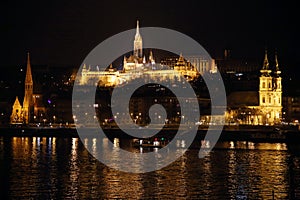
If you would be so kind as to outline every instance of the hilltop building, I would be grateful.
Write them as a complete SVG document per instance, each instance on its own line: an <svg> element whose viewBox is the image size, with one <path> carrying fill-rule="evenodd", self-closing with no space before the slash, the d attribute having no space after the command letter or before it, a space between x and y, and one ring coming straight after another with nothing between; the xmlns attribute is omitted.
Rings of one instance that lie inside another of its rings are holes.
<svg viewBox="0 0 300 200"><path fill-rule="evenodd" d="M176 59L169 62L166 58L166 62L156 63L152 50L149 53L148 59L143 53L143 40L139 30L139 22L137 21L136 33L134 38L133 45L133 54L128 57L124 56L122 69L117 69L112 67L112 65L105 71L100 71L98 66L91 66L87 67L84 63L81 73L81 85L89 84L93 84L97 83L102 86L106 86L108 87L122 84L134 79L147 76L152 78L161 80L168 79L172 80L176 77L180 79L180 75L184 77L188 80L191 80L195 78L200 74L206 72L216 72L216 67L213 60L211 63L208 59L204 60L196 57L190 57L192 63L183 58L182 54ZM197 66L193 67L193 63Z"/></svg>

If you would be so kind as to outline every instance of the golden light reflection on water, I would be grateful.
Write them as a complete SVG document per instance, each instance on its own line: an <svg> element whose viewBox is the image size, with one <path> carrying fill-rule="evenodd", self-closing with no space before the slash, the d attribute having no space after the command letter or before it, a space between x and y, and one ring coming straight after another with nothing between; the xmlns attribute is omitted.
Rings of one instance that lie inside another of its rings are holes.
<svg viewBox="0 0 300 200"><path fill-rule="evenodd" d="M250 141L232 141L228 142L221 142L216 145L215 148L223 148L236 149L240 149L255 150L253 149L262 150L279 150L283 151L288 150L287 147L288 146L284 143L254 143Z"/></svg>
<svg viewBox="0 0 300 200"><path fill-rule="evenodd" d="M276 199L287 199L289 194L289 163L290 155L287 144L277 143L227 142L217 144L215 149L202 159L198 159L198 149L191 149L170 166L154 172L142 174L123 173L105 166L92 157L78 138L51 138L41 137L23 138L13 137L5 142L0 136L0 161L9 162L9 167L3 173L9 174L9 179L4 184L8 185L8 190L12 198L39 199L54 199L58 197L64 199L109 199L113 198L130 199L151 199L155 198L168 199L202 198L209 199L234 199L238 193L243 192L250 199L271 199L273 190ZM126 145L127 150L140 154L149 150L131 147L130 142L118 139L112 139L113 145L111 149L107 146L109 139L99 141L95 138L90 139L85 138L82 143L90 146L95 153L104 153L108 159L120 160L118 148ZM178 141L179 148L177 153L181 152L182 141ZM199 145L208 145L209 143L199 141ZM100 141L103 145L103 149L99 149ZM295 159L295 162L300 162L300 159ZM299 167L300 163L296 163Z"/></svg>
<svg viewBox="0 0 300 200"><path fill-rule="evenodd" d="M273 191L275 192L275 197L276 199L280 199L287 198L287 194L283 194L277 191L284 191L287 187L288 189L288 180L286 175L287 173L288 167L286 164L287 159L285 155L280 152L273 151L268 153L268 156L264 156L260 157L257 161L260 166L260 170L256 173L259 173L261 178L260 185L262 189L258 192L263 196L265 196L269 194ZM276 150L283 148L285 148L280 145L275 145ZM268 144L267 149L271 148Z"/></svg>
<svg viewBox="0 0 300 200"><path fill-rule="evenodd" d="M276 199L284 199L288 198L288 180L286 174L288 173L287 156L287 148L286 144L278 143L263 143L241 142L235 142L231 141L228 146L231 151L228 151L229 159L228 166L229 174L228 178L232 184L237 186L231 190L231 195L233 198L236 194L240 194L250 196L250 199L271 199L273 191ZM255 186L252 189L249 185ZM227 146L226 141L223 146Z"/></svg>
<svg viewBox="0 0 300 200"><path fill-rule="evenodd" d="M78 148L78 138L72 138L72 142L70 159L69 163L70 169L67 171L71 172L69 174L69 179L70 187L68 193L71 193L68 195L70 195L75 198L79 198L79 178L80 170L78 164L78 152L77 154Z"/></svg>
<svg viewBox="0 0 300 200"><path fill-rule="evenodd" d="M56 155L56 139L54 136L52 139L52 144L51 142L52 147L51 145L52 149L52 154L53 156Z"/></svg>

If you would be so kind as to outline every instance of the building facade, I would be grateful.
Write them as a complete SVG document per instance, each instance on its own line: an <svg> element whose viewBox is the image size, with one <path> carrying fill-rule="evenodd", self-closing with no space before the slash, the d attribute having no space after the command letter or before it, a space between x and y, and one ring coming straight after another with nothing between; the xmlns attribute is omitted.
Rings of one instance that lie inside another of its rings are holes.
<svg viewBox="0 0 300 200"><path fill-rule="evenodd" d="M273 125L281 122L282 118L282 80L280 76L281 72L278 65L277 53L275 56L275 65L272 70L269 65L268 56L266 50L262 68L260 71L261 74L259 78L259 87L258 91L252 91L234 92L229 95L227 99L228 103L228 110L226 114L226 118L228 122L233 122L237 121L242 124L263 125Z"/></svg>

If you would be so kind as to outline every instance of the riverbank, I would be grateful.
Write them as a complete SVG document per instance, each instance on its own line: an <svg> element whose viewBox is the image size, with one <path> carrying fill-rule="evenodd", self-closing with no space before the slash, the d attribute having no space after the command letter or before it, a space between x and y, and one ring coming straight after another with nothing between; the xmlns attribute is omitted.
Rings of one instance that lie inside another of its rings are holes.
<svg viewBox="0 0 300 200"><path fill-rule="evenodd" d="M285 142L300 143L300 131L296 128L285 128L279 129L271 126L267 127L257 127L253 126L247 127L239 126L235 127L229 126L225 126L222 131L219 141L241 141L264 142ZM75 127L0 127L0 136L30 137L78 137L77 131ZM111 138L133 138L126 134L119 129L109 127L111 128L105 128L103 129L107 136ZM176 135L178 129L170 128L165 128L159 132L155 137L163 137L170 140ZM198 140L203 140L207 134L208 127L199 127L196 138ZM93 134L97 134L99 130L93 128L87 129L90 134L86 136L93 136ZM211 134L218 134L218 132L212 131Z"/></svg>

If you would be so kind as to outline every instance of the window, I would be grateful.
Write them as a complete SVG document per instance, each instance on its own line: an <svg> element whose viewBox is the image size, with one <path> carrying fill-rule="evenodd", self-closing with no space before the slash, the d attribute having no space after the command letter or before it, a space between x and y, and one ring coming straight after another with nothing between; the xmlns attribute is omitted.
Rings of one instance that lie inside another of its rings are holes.
<svg viewBox="0 0 300 200"><path fill-rule="evenodd" d="M269 81L268 87L271 88L271 83Z"/></svg>
<svg viewBox="0 0 300 200"><path fill-rule="evenodd" d="M265 97L262 98L262 103L265 103Z"/></svg>
<svg viewBox="0 0 300 200"><path fill-rule="evenodd" d="M271 97L269 97L269 103L271 103Z"/></svg>
<svg viewBox="0 0 300 200"><path fill-rule="evenodd" d="M265 82L262 83L262 88L265 88Z"/></svg>

